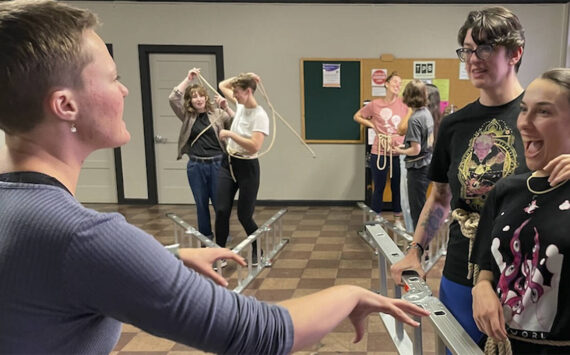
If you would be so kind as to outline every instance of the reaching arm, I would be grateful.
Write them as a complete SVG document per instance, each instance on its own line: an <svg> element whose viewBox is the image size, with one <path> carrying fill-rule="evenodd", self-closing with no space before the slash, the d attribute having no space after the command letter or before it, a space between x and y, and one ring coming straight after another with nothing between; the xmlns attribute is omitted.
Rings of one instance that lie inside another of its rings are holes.
<svg viewBox="0 0 570 355"><path fill-rule="evenodd" d="M412 109L408 108L408 111L406 115L398 125L397 129L397 133L402 136L403 136L407 133L409 119L413 111Z"/></svg>
<svg viewBox="0 0 570 355"><path fill-rule="evenodd" d="M403 154L409 156L414 156L418 155L421 151L421 147L419 142L410 142L410 147L406 148L394 147L393 150L398 154Z"/></svg>
<svg viewBox="0 0 570 355"><path fill-rule="evenodd" d="M200 68L192 68L182 82L179 83L174 89L169 96L169 102L172 109L178 118L183 121L185 113L184 102L184 93L186 89L190 85L194 78L196 78L200 71Z"/></svg>
<svg viewBox="0 0 570 355"><path fill-rule="evenodd" d="M188 74L181 83L179 83L176 87L180 92L184 92L186 89L199 74L201 69L197 68L191 68L193 69L189 70Z"/></svg>
<svg viewBox="0 0 570 355"><path fill-rule="evenodd" d="M375 128L371 120L371 119L363 117L361 113L362 109L360 109L355 113L353 117L354 121L355 121L361 125L371 128L375 130Z"/></svg>
<svg viewBox="0 0 570 355"><path fill-rule="evenodd" d="M235 112L231 109L227 102L227 100L219 95L216 95L215 100L216 103L220 108L221 109L227 113L230 118L232 118L235 116Z"/></svg>
<svg viewBox="0 0 570 355"><path fill-rule="evenodd" d="M490 337L496 339L502 340L507 339L507 336L502 306L492 285L493 273L487 270L481 270L479 274L479 278L476 285L472 288L473 304L473 317L479 329Z"/></svg>
<svg viewBox="0 0 570 355"><path fill-rule="evenodd" d="M227 100L233 102L234 104L237 102L234 97L233 92L233 88L231 87L231 83L234 79L234 77L233 77L226 79L219 83L218 87L226 99Z"/></svg>
<svg viewBox="0 0 570 355"><path fill-rule="evenodd" d="M238 144L248 151L251 154L255 154L260 150L264 140L265 135L262 133L257 131L253 132L251 138L247 138L242 136L235 132L228 130L220 130L220 139L230 138L234 140Z"/></svg>
<svg viewBox="0 0 570 355"><path fill-rule="evenodd" d="M421 245L424 250L436 234L448 215L450 209L451 193L449 184L433 182L434 185L430 195L425 204L420 215L415 231L413 241ZM420 264L420 253L418 249L412 247L408 252L404 258L391 266L391 274L394 281L398 284L402 285L401 276L402 272L406 270L415 270L421 277L425 277L425 273Z"/></svg>
<svg viewBox="0 0 570 355"><path fill-rule="evenodd" d="M418 323L411 319L407 313L417 316L426 316L430 313L421 308L402 300L388 298L356 286L343 285L332 287L310 295L281 302L280 304L289 310L294 326L294 343L292 353L317 342L325 335L331 331L343 320L348 317L355 328L355 333L354 343L360 341L364 333L365 322L366 318L370 313L381 312L393 315L396 319L413 326L418 326Z"/></svg>

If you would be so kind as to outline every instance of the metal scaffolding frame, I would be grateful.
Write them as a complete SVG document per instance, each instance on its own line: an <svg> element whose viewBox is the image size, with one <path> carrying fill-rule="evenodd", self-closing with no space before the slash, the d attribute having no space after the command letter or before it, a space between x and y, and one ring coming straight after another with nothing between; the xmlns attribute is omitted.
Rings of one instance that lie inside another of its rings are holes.
<svg viewBox="0 0 570 355"><path fill-rule="evenodd" d="M240 294L249 284L266 267L271 267L273 261L278 253L289 241L289 239L283 238L281 217L287 212L287 209L281 209L270 218L254 232L232 249L233 252L245 258L247 262L247 266L243 267L237 263L237 277L238 283L236 287L233 291ZM175 244L165 247L169 250L186 247L199 248L203 246L213 248L220 248L220 246L202 234L193 227L184 221L174 213L167 213L166 216L174 222L174 230ZM253 252L252 243L258 240L256 253L259 257L257 266L253 266ZM216 269L219 274L223 274L221 265L221 261L217 260Z"/></svg>
<svg viewBox="0 0 570 355"><path fill-rule="evenodd" d="M436 336L436 354L445 354L446 346L453 354L484 354L443 304L434 296L424 280L414 272L404 272L401 279L405 285L406 293L402 295L402 287L395 285L394 294L389 296L387 282L390 276L388 267L402 259L404 255L402 251L380 224L373 225L365 225L364 232L367 236L367 240L373 247L378 257L378 263L380 279L379 293L385 296L405 299L431 312L427 318L430 322ZM400 354L410 354L419 355L423 353L422 344L422 319L417 319L420 323L420 327L413 329L413 342L405 330L402 323L395 320L392 316L380 313L380 317L397 349Z"/></svg>
<svg viewBox="0 0 570 355"><path fill-rule="evenodd" d="M358 233L374 250L375 248L372 241L366 232L365 227L369 225L380 225L391 235L395 243L399 246L401 250L405 250L413 240L413 235L402 229L398 228L391 222L381 217L377 218L377 213L371 209L364 203L358 201L357 206L363 211L363 227ZM447 244L449 237L449 226L452 219L448 217L435 236L426 248L422 257L422 267L427 272L434 266L441 257L446 255L447 248Z"/></svg>

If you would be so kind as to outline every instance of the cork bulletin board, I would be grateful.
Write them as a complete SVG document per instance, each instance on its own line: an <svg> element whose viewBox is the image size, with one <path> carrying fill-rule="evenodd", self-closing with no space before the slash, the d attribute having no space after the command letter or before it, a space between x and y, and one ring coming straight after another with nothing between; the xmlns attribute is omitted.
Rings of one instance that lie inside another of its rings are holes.
<svg viewBox="0 0 570 355"><path fill-rule="evenodd" d="M479 90L473 87L469 80L459 78L459 71L460 63L458 59L450 58L437 59L429 58L398 59L388 54L379 58L348 59L328 58L302 58L300 62L302 131L304 140L309 143L345 143L354 144L365 143L365 133L363 128L353 121L353 114L361 108L365 101L381 97L372 95L372 69L386 69L388 74L396 70L404 81L414 78L414 62L427 61L435 63L434 79L444 79L447 83L449 92L448 103L460 108L473 101L479 96ZM323 64L341 64L340 86L336 88L324 87L322 70Z"/></svg>

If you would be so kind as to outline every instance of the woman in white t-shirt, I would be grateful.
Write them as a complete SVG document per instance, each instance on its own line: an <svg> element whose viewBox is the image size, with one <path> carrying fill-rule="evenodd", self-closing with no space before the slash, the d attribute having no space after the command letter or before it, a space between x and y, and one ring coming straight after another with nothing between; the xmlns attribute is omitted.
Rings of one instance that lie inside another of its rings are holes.
<svg viewBox="0 0 570 355"><path fill-rule="evenodd" d="M229 230L229 221L234 198L239 189L238 207L237 205L238 218L248 236L256 231L258 227L253 218L260 178L259 162L257 158L265 137L269 135L269 117L263 108L257 104L254 93L260 80L259 76L253 73L246 73L224 80L218 86L227 100L234 102L237 106L233 122L230 130L220 130L220 139L227 139L227 158L223 159L218 179L218 185L215 229L216 241L220 246L225 247ZM253 248L253 264L257 263L256 246L254 243Z"/></svg>

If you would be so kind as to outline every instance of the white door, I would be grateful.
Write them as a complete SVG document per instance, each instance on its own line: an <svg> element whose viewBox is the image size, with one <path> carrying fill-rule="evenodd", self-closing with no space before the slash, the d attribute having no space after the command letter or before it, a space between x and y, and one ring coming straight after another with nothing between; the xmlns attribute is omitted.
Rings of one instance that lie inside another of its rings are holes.
<svg viewBox="0 0 570 355"><path fill-rule="evenodd" d="M216 58L214 54L150 54L149 58L153 123L157 178L158 204L193 204L194 200L187 179L186 167L188 159L185 154L181 160L176 161L178 139L181 126L181 122L170 108L168 97L174 86L178 85L193 67L200 68L202 76L215 88L217 87L216 68ZM212 99L214 94L208 89L209 94Z"/></svg>

